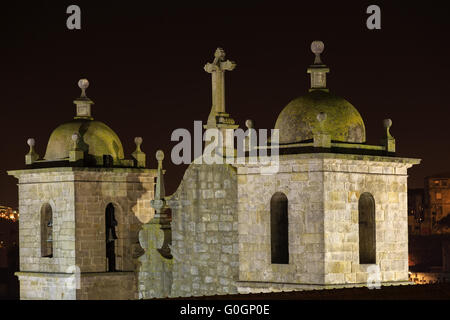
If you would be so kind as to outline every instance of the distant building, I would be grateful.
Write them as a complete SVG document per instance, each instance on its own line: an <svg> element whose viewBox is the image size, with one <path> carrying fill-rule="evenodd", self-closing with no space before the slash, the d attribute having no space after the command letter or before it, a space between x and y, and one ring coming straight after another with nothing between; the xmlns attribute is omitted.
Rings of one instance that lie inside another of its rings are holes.
<svg viewBox="0 0 450 320"><path fill-rule="evenodd" d="M4 206L0 206L0 220L10 220L14 222L18 221L19 217L19 214L17 210L13 210L12 208Z"/></svg>
<svg viewBox="0 0 450 320"><path fill-rule="evenodd" d="M447 222L450 211L450 173L443 173L430 176L425 178L425 197L424 199L425 211L424 229L426 235L429 230L429 234L435 234L450 233L450 227Z"/></svg>
<svg viewBox="0 0 450 320"><path fill-rule="evenodd" d="M425 215L424 208L424 188L420 189L412 189L408 190L408 229L409 235L417 235L422 234L422 229Z"/></svg>
<svg viewBox="0 0 450 320"><path fill-rule="evenodd" d="M409 253L410 279L415 282L420 283L450 282L450 173L433 174L425 178L424 185L424 189L413 189L408 191L408 217L409 239Z"/></svg>
<svg viewBox="0 0 450 320"><path fill-rule="evenodd" d="M450 173L442 173L429 176L425 178L423 189L412 189L408 190L408 227L410 235L420 235L443 234L450 233Z"/></svg>

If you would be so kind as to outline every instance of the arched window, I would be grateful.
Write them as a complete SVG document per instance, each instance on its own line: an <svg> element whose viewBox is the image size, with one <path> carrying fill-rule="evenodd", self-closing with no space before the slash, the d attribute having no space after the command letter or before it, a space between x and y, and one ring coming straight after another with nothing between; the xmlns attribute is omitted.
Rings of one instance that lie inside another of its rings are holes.
<svg viewBox="0 0 450 320"><path fill-rule="evenodd" d="M116 271L116 255L115 251L116 249L115 243L117 239L116 230L117 222L115 218L115 210L114 205L111 203L107 205L105 212L105 232L106 248L107 270L108 272L112 272Z"/></svg>
<svg viewBox="0 0 450 320"><path fill-rule="evenodd" d="M288 226L288 200L285 194L278 192L272 196L270 207L271 246L271 262L274 264L289 264L289 249Z"/></svg>
<svg viewBox="0 0 450 320"><path fill-rule="evenodd" d="M41 207L40 219L41 239L41 257L52 258L53 256L53 215L51 206L47 203Z"/></svg>
<svg viewBox="0 0 450 320"><path fill-rule="evenodd" d="M358 206L359 216L359 250L360 264L376 264L376 242L375 219L375 201L373 197L370 193L363 193L360 197Z"/></svg>

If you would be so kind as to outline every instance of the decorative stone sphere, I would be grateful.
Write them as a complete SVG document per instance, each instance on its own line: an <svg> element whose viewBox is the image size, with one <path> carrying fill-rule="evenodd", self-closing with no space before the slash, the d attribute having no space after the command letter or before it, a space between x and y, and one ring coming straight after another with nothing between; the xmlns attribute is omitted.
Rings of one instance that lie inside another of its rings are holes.
<svg viewBox="0 0 450 320"><path fill-rule="evenodd" d="M143 138L141 137L136 137L135 140L134 139L136 145L141 145L143 142Z"/></svg>
<svg viewBox="0 0 450 320"><path fill-rule="evenodd" d="M73 143L74 142L77 142L79 138L79 134L78 133L74 133L71 138L72 138Z"/></svg>
<svg viewBox="0 0 450 320"><path fill-rule="evenodd" d="M321 54L324 50L324 43L321 41L313 41L311 45L311 51L315 54Z"/></svg>
<svg viewBox="0 0 450 320"><path fill-rule="evenodd" d="M81 79L80 81L79 79L78 85L80 89L84 89L84 90L88 88L89 86L89 81L86 79Z"/></svg>
<svg viewBox="0 0 450 320"><path fill-rule="evenodd" d="M164 159L164 152L160 150L158 150L156 154L156 159L159 161L163 161Z"/></svg>
<svg viewBox="0 0 450 320"><path fill-rule="evenodd" d="M386 128L390 128L392 125L392 120L390 119L384 119L383 122L384 127Z"/></svg>
<svg viewBox="0 0 450 320"><path fill-rule="evenodd" d="M31 147L34 147L35 145L35 140L34 138L30 138L27 140L27 144Z"/></svg>
<svg viewBox="0 0 450 320"><path fill-rule="evenodd" d="M253 128L254 126L253 120L247 119L249 120L246 120L245 124L247 128Z"/></svg>
<svg viewBox="0 0 450 320"><path fill-rule="evenodd" d="M320 123L321 122L325 121L327 117L327 114L323 112L320 112L319 114L318 112L317 119Z"/></svg>

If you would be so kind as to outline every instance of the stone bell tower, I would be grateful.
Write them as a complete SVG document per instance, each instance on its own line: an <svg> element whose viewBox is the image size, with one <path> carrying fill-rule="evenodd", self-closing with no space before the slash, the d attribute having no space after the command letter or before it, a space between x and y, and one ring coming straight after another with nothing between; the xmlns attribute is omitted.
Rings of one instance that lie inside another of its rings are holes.
<svg viewBox="0 0 450 320"><path fill-rule="evenodd" d="M21 216L19 229L20 245L20 271L16 275L20 278L20 299L137 299L136 259L144 252L139 244L138 235L141 225L150 221L154 213L149 203L153 199L156 170L146 169L146 155L141 151L142 138L135 138L136 148L129 160L125 160L122 144L115 132L104 123L93 119L91 112L93 102L85 94L90 82L84 79L78 82L83 94L75 101L76 115L73 120L57 127L50 136L45 156L41 158L36 152L34 139L27 140L30 150L26 157L26 169L7 172L18 179L19 201Z"/></svg>
<svg viewBox="0 0 450 320"><path fill-rule="evenodd" d="M307 70L311 78L311 86L306 93L294 99L281 110L274 128L279 131L280 145L270 147L279 150L279 171L270 175L264 174L261 165L246 163L237 168L239 231L239 293L353 287L358 286L379 287L385 285L395 285L408 284L407 176L409 168L420 163L420 159L399 157L396 153L396 141L390 132L392 121L388 119L383 120L384 134L380 145L370 145L366 143L366 129L363 119L357 109L347 100L332 93L327 86L326 75L330 70L323 62L321 57L324 47L323 41L314 41L310 46L316 58Z"/></svg>

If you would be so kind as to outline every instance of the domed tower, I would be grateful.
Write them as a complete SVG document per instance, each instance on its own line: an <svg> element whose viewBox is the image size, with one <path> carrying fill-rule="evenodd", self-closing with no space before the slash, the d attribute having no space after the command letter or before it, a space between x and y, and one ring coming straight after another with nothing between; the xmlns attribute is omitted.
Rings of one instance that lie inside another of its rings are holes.
<svg viewBox="0 0 450 320"><path fill-rule="evenodd" d="M280 140L280 144L291 144L309 142L313 141L315 135L325 135L329 136L331 141L336 142L361 144L366 142L365 127L363 119L357 109L345 99L330 93L326 86L326 74L331 70L322 63L320 55L324 49L324 44L320 41L316 41L311 44L311 49L316 56L315 63L308 68L308 73L311 74L311 87L308 93L293 100L284 108L278 117L274 128L279 130Z"/></svg>
<svg viewBox="0 0 450 320"><path fill-rule="evenodd" d="M276 121L275 133L269 147L272 154L278 155L277 170L263 171L264 165L258 163L238 165L239 233L240 245L239 262L240 293L263 291L371 286L408 283L407 174L407 169L421 160L397 157L395 151L395 140L390 133L392 122L389 118L383 121L385 135L380 146L366 144L366 129L360 113L350 102L330 92L326 83L326 76L330 69L321 61L324 45L321 41L314 41L311 46L316 59L307 71L311 77L311 87L307 93L293 100L283 108Z"/></svg>
<svg viewBox="0 0 450 320"><path fill-rule="evenodd" d="M80 97L74 101L76 108L76 115L73 120L58 126L50 135L45 155L42 160L35 150L35 139L28 139L30 150L26 157L26 169L8 172L19 180L19 206L21 211L20 228L20 271L17 275L20 281L20 299L137 299L136 259L143 251L139 244L138 235L141 225L148 222L154 215L149 203L153 198L156 170L146 169L146 158L141 149L142 138L135 138L136 148L129 159L125 159L122 143L116 133L104 123L93 119L91 112L93 101L85 94L90 82L83 78L78 84L82 92Z"/></svg>

